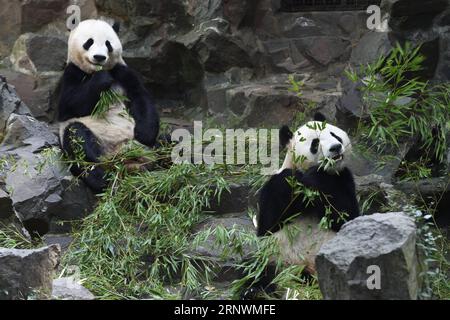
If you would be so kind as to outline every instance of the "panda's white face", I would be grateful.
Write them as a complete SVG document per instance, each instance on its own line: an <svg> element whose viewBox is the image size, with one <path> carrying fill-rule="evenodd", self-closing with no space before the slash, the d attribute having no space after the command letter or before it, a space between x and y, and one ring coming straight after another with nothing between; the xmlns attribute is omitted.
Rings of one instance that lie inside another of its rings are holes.
<svg viewBox="0 0 450 320"><path fill-rule="evenodd" d="M73 63L86 73L92 73L98 70L99 67L108 70L112 68L118 63L125 64L122 58L122 45L117 34L111 26L105 21L91 19L80 22L79 24L70 34L68 45L68 61Z"/></svg>
<svg viewBox="0 0 450 320"><path fill-rule="evenodd" d="M339 128L330 124L318 121L311 121L299 128L294 134L292 139L289 144L289 150L294 156L294 167L305 169L318 164L324 164L324 161L328 161L328 164L332 164L332 168L324 167L327 169L339 170L344 167L344 163L346 159L351 151L351 142L346 132Z"/></svg>

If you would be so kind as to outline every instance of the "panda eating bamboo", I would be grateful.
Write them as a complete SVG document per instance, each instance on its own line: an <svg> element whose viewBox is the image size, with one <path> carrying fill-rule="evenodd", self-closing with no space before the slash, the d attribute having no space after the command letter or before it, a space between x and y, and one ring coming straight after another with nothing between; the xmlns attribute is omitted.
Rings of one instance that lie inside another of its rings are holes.
<svg viewBox="0 0 450 320"><path fill-rule="evenodd" d="M62 147L65 152L72 160L78 157L80 152L85 163L93 164L88 167L80 164L73 164L70 171L76 176L80 176L89 187L96 193L103 192L107 185L104 168L95 164L99 162L101 157L106 156L118 151L127 142L134 139L147 147L154 147L159 129L159 116L148 92L142 83L137 73L127 66L122 57L122 45L118 36L119 24L116 23L112 26L103 20L84 20L70 34L68 45L68 61L62 79L61 94L58 107L58 119L60 123L60 138ZM99 110L99 101L106 99L110 103L105 110Z"/></svg>

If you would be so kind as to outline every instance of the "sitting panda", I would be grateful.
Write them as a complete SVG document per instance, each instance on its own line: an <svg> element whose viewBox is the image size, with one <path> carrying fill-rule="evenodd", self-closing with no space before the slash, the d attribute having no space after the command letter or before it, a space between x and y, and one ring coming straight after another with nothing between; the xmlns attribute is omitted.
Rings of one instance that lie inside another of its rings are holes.
<svg viewBox="0 0 450 320"><path fill-rule="evenodd" d="M103 20L84 20L70 34L68 45L68 59L61 83L61 93L58 108L58 119L60 123L60 136L62 148L72 160L81 150L86 161L92 163L98 163L101 156L108 155L119 150L121 146L129 140L134 139L146 146L153 147L159 131L159 117L157 111L152 103L150 95L135 72L126 65L122 57L122 45L118 37L119 25L117 22L112 26ZM79 165L71 165L71 172L77 176L81 176L87 185L96 193L102 192L107 185L104 169L100 166L85 168ZM126 102L118 101L111 105L103 117L93 117L93 112L102 92L112 89L128 98Z"/></svg>
<svg viewBox="0 0 450 320"><path fill-rule="evenodd" d="M336 233L346 221L352 220L360 215L355 189L355 185L352 173L345 165L345 161L351 151L351 145L348 135L341 129L325 122L322 114L316 114L314 120L300 127L294 134L285 125L280 131L280 143L288 149L282 169L268 180L260 191L259 206L259 213L254 220L258 236L274 236L278 241L282 261L288 265L304 265L306 273L315 274L315 258L322 244L334 237ZM271 279L261 279L245 296L250 297L256 292L270 283Z"/></svg>

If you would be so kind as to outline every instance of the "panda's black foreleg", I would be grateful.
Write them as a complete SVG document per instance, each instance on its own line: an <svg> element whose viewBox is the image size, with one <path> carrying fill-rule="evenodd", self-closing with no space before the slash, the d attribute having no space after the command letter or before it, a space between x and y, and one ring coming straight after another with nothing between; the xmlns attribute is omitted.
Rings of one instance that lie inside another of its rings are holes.
<svg viewBox="0 0 450 320"><path fill-rule="evenodd" d="M75 122L66 127L64 132L62 144L63 149L71 160L78 160L77 163L73 163L70 169L73 175L78 176L83 180L94 193L100 193L104 191L108 184L106 178L105 179L106 174L105 170L99 166L83 166L79 161L80 160L92 163L98 162L100 157L103 153L101 146L92 131L83 124L78 122Z"/></svg>
<svg viewBox="0 0 450 320"><path fill-rule="evenodd" d="M285 169L280 173L272 176L266 183L261 190L259 200L259 213L257 219L257 236L262 236L279 231L284 222L293 215L299 212L302 208L302 201L293 197L293 190L287 179L294 177L298 180L301 179L302 173L299 171L295 172L291 169Z"/></svg>
<svg viewBox="0 0 450 320"><path fill-rule="evenodd" d="M276 268L274 264L268 264L262 272L257 279L249 279L247 283L244 284L243 289L239 294L239 300L256 300L262 298L264 294L268 295L274 293L276 290L276 285L272 283L276 276Z"/></svg>
<svg viewBox="0 0 450 320"><path fill-rule="evenodd" d="M129 111L136 123L134 133L136 140L149 147L154 147L159 133L159 115L149 93L142 82L138 74L130 68L124 65L117 64L111 71L112 76L124 87L128 98L129 98Z"/></svg>
<svg viewBox="0 0 450 320"><path fill-rule="evenodd" d="M156 109L151 101L150 96L146 96L142 95L135 98L130 101L130 113L135 120L134 137L137 141L149 147L154 147L156 144L159 131L159 116Z"/></svg>

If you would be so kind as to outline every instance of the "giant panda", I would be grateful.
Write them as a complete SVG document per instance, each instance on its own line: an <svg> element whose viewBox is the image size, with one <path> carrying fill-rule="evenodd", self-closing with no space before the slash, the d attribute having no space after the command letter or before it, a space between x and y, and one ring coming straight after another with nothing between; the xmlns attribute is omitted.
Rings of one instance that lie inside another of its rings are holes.
<svg viewBox="0 0 450 320"><path fill-rule="evenodd" d="M67 64L61 80L61 92L58 107L58 119L60 123L60 137L62 149L73 160L81 150L86 161L95 165L88 168L73 164L70 169L74 175L80 176L89 187L96 193L102 192L107 185L104 168L94 164L99 162L100 157L109 155L119 150L123 144L133 139L148 147L154 146L159 130L159 117L150 95L142 83L137 73L127 66L122 57L122 45L118 36L119 24L115 23L111 25L105 21L92 19L80 22L76 28L71 31L68 42L68 55ZM92 114L102 91L112 89L127 97L127 102L117 102L111 106L104 117L94 117Z"/></svg>
<svg viewBox="0 0 450 320"><path fill-rule="evenodd" d="M280 171L269 178L260 191L259 200L259 213L254 220L257 231L257 236L271 236L277 239L281 261L288 265L303 265L308 274L315 274L315 258L322 244L334 237L344 223L358 217L360 213L355 191L355 185L352 173L345 164L351 151L351 142L346 132L339 128L325 122L322 114L316 114L314 120L307 123L292 133L286 125L280 129L280 143L287 148L286 158ZM271 283L268 279L263 279L246 293L246 297L251 297L261 289L258 285ZM306 196L307 190L315 192L315 196ZM295 193L292 186L294 181L298 187ZM325 215L328 223L320 224Z"/></svg>

